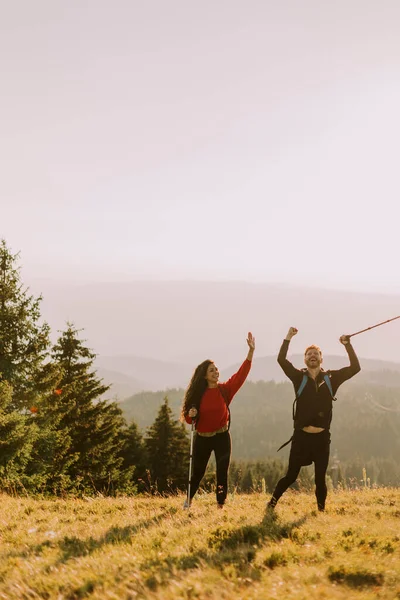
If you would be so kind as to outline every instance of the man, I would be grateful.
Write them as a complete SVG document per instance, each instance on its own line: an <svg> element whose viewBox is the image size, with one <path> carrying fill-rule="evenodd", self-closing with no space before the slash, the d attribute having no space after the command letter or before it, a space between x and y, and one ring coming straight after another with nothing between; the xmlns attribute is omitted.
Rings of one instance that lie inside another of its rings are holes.
<svg viewBox="0 0 400 600"><path fill-rule="evenodd" d="M332 403L337 390L342 383L352 377L360 371L360 365L358 359L347 335L341 335L340 342L344 345L350 360L350 365L339 370L325 371L320 367L323 361L321 349L313 344L305 350L304 361L307 368L298 370L286 358L290 341L298 332L297 328L291 327L282 345L277 359L284 372L293 383L296 395L294 415L294 432L291 442L288 470L285 476L279 481L267 506L268 508L273 509L281 496L296 480L302 466L310 465L314 461L315 469L315 481L318 510L324 511L327 492L325 477L329 461L330 439L330 425L332 417Z"/></svg>

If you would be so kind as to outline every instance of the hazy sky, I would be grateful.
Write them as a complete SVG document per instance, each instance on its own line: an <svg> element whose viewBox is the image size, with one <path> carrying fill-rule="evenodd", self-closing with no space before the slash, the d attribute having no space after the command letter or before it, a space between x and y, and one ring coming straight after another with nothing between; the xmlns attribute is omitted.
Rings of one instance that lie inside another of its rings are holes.
<svg viewBox="0 0 400 600"><path fill-rule="evenodd" d="M2 217L0 231L14 251L21 250L25 276L75 280L158 278L230 279L289 282L399 292L398 263L399 246L400 44L400 1L340 0L331 3L318 0L201 0L112 0L2 0L0 24L0 68L1 126L0 144Z"/></svg>

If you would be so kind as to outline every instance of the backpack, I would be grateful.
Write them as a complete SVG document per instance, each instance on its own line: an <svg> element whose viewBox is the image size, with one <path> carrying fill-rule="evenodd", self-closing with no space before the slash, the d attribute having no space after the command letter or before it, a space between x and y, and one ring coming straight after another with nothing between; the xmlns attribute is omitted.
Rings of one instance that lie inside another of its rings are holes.
<svg viewBox="0 0 400 600"><path fill-rule="evenodd" d="M296 404L307 383L308 379L308 374L304 373L301 384L300 385L296 392L296 396L294 400L292 410L293 420L295 420L296 408ZM337 401L333 394L333 390L331 382L329 375L326 373L322 376L327 386L333 401ZM293 438L293 435L287 442L280 446L280 447L277 451L279 452L280 450L291 442Z"/></svg>
<svg viewBox="0 0 400 600"><path fill-rule="evenodd" d="M307 383L308 379L308 374L304 373L302 381L296 393L296 396L294 401L293 404L292 412L293 416L293 420L295 420L295 410L296 404ZM327 386L333 401L337 401L333 394L333 391L331 381L329 376L326 372L323 377L324 380Z"/></svg>

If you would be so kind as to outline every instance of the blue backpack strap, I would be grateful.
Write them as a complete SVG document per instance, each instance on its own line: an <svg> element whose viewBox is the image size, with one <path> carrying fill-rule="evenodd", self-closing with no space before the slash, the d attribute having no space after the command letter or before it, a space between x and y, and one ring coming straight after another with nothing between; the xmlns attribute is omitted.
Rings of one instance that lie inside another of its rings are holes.
<svg viewBox="0 0 400 600"><path fill-rule="evenodd" d="M324 377L325 382L329 390L331 396L333 400L337 400L334 397L332 385L330 378L328 374L325 374Z"/></svg>
<svg viewBox="0 0 400 600"><path fill-rule="evenodd" d="M304 374L303 377L302 381L296 393L296 398L298 398L300 396L304 389L307 383L308 379L308 378L307 374Z"/></svg>
<svg viewBox="0 0 400 600"><path fill-rule="evenodd" d="M302 381L299 387L296 392L296 396L294 400L292 408L292 412L293 420L295 420L296 408L296 404L299 397L303 391L307 383L308 379L308 377L306 373L304 373Z"/></svg>
<svg viewBox="0 0 400 600"><path fill-rule="evenodd" d="M303 377L302 381L296 393L296 399L300 396L304 389L307 383L308 377L305 373ZM332 384L329 376L326 372L323 377L325 382L332 397L334 399Z"/></svg>

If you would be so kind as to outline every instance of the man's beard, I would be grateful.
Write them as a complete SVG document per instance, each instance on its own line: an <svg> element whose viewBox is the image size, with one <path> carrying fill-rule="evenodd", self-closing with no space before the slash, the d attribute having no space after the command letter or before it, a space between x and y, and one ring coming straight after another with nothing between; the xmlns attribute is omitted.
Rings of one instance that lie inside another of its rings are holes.
<svg viewBox="0 0 400 600"><path fill-rule="evenodd" d="M318 360L314 360L312 361L308 360L304 362L308 368L316 368L321 366L321 362L323 361Z"/></svg>

